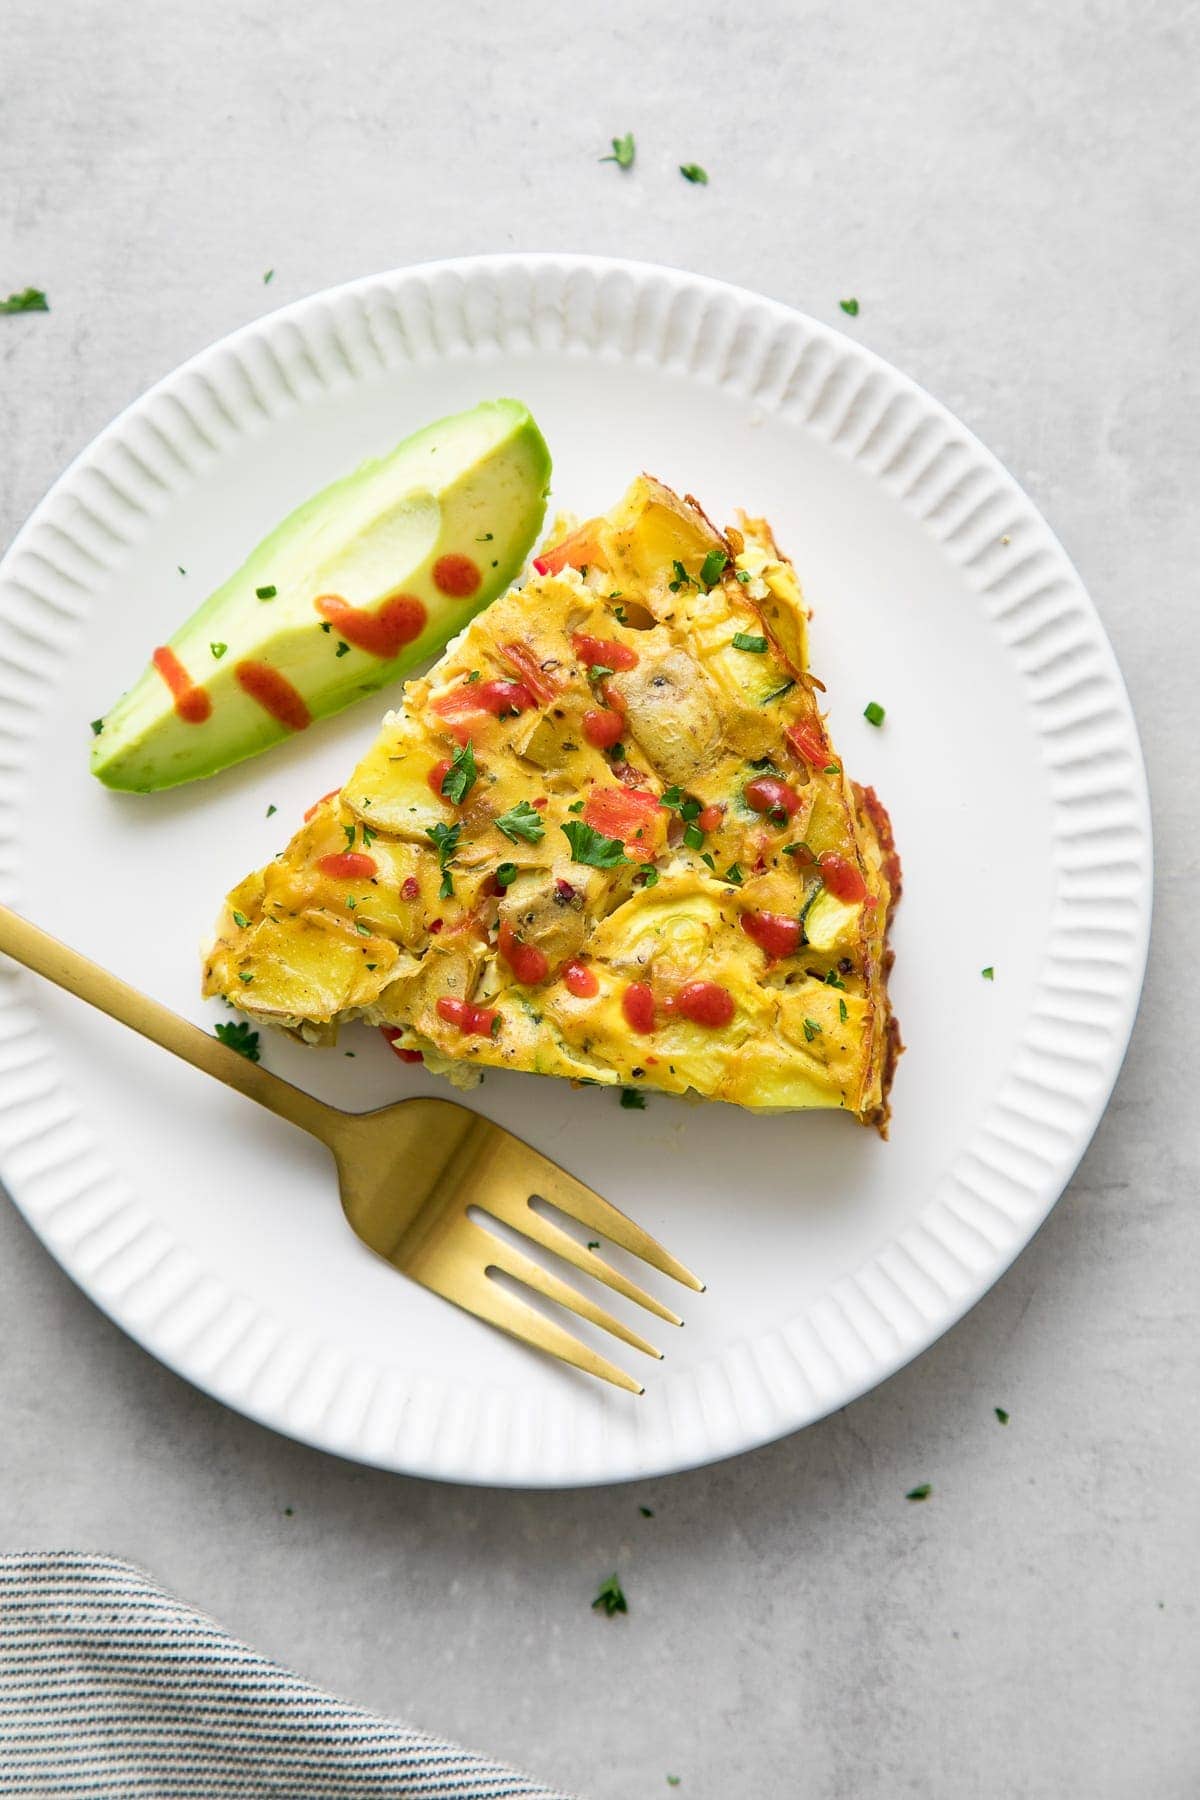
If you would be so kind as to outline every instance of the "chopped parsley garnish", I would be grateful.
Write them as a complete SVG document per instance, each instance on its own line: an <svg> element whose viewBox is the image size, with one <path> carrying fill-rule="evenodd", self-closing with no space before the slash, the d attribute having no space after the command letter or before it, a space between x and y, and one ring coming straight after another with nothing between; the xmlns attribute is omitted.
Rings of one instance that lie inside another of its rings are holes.
<svg viewBox="0 0 1200 1800"><path fill-rule="evenodd" d="M683 844L689 849L698 851L702 848L704 841L704 833L696 823L689 822L685 827L683 834Z"/></svg>
<svg viewBox="0 0 1200 1800"><path fill-rule="evenodd" d="M623 843L597 831L582 820L573 820L560 826L570 845L572 860L588 866L603 869L626 865L630 859L626 856Z"/></svg>
<svg viewBox="0 0 1200 1800"><path fill-rule="evenodd" d="M494 878L497 885L503 889L507 889L515 880L519 872L516 864L507 860L497 867Z"/></svg>
<svg viewBox="0 0 1200 1800"><path fill-rule="evenodd" d="M993 1408L996 1419L1003 1425L1008 1425L1010 1418L1008 1411L1001 1407Z"/></svg>
<svg viewBox="0 0 1200 1800"><path fill-rule="evenodd" d="M450 767L443 776L440 786L441 795L456 805L461 805L477 779L477 773L472 741L466 742L454 752Z"/></svg>
<svg viewBox="0 0 1200 1800"><path fill-rule="evenodd" d="M739 864L734 862L725 873L723 877L724 880L734 885L741 885L744 879L742 871Z"/></svg>
<svg viewBox="0 0 1200 1800"><path fill-rule="evenodd" d="M719 581L728 561L727 555L723 549L715 548L706 554L700 570L700 582L707 592Z"/></svg>
<svg viewBox="0 0 1200 1800"><path fill-rule="evenodd" d="M716 874L716 868L715 861L712 855L707 852L703 852L700 859Z"/></svg>
<svg viewBox="0 0 1200 1800"><path fill-rule="evenodd" d="M789 679L778 688L765 695L759 705L765 705L779 698L786 696L796 685L795 680Z"/></svg>
<svg viewBox="0 0 1200 1800"><path fill-rule="evenodd" d="M567 810L573 814L580 814L584 809L584 801L580 800L569 805Z"/></svg>
<svg viewBox="0 0 1200 1800"><path fill-rule="evenodd" d="M643 1517L651 1518L655 1517L654 1510L641 1504L639 1511Z"/></svg>
<svg viewBox="0 0 1200 1800"><path fill-rule="evenodd" d="M910 1501L923 1501L929 1498L932 1492L932 1487L930 1483L922 1483L906 1493L905 1498Z"/></svg>
<svg viewBox="0 0 1200 1800"><path fill-rule="evenodd" d="M838 989L844 989L845 984L838 973L837 969L830 969L824 978L825 984Z"/></svg>
<svg viewBox="0 0 1200 1800"><path fill-rule="evenodd" d="M481 671L477 669L473 669L466 675L465 685L469 685L477 682L481 680Z"/></svg>
<svg viewBox="0 0 1200 1800"><path fill-rule="evenodd" d="M627 627L629 623L624 607L619 604L614 609L614 615L619 623Z"/></svg>
<svg viewBox="0 0 1200 1800"><path fill-rule="evenodd" d="M631 168L635 159L636 149L634 135L630 132L621 137L615 137L611 140L612 153L601 158L600 162L615 162L621 170Z"/></svg>
<svg viewBox="0 0 1200 1800"><path fill-rule="evenodd" d="M493 541L494 534L491 532L487 532L481 535L477 535L475 541L478 542L488 542Z"/></svg>
<svg viewBox="0 0 1200 1800"><path fill-rule="evenodd" d="M847 1004L844 998L839 998L839 1018L842 1023L846 1023L848 1019L848 1011Z"/></svg>
<svg viewBox="0 0 1200 1800"><path fill-rule="evenodd" d="M839 305L844 313L853 317L858 315L859 311L859 303L857 298L851 297L839 301Z"/></svg>
<svg viewBox="0 0 1200 1800"><path fill-rule="evenodd" d="M633 877L634 883L645 888L651 888L657 885L659 878L659 872L656 868L649 866L643 866Z"/></svg>
<svg viewBox="0 0 1200 1800"><path fill-rule="evenodd" d="M252 1062L257 1064L260 1060L259 1035L246 1021L217 1022L214 1028L215 1034L220 1041Z"/></svg>
<svg viewBox="0 0 1200 1800"><path fill-rule="evenodd" d="M767 640L765 636L748 634L743 632L736 632L732 639L732 646L736 649L749 653L761 655L767 651Z"/></svg>
<svg viewBox="0 0 1200 1800"><path fill-rule="evenodd" d="M101 718L91 721L91 732L96 736L100 735L103 729L104 719Z"/></svg>
<svg viewBox="0 0 1200 1800"><path fill-rule="evenodd" d="M841 767L834 762L824 766L822 773L829 775L836 775L842 772Z"/></svg>
<svg viewBox="0 0 1200 1800"><path fill-rule="evenodd" d="M591 1240L586 1243L586 1249L590 1251L600 1249L600 1240Z"/></svg>
<svg viewBox="0 0 1200 1800"><path fill-rule="evenodd" d="M246 929L249 925L249 918L237 909L232 910L232 916L236 925L242 929Z"/></svg>
<svg viewBox="0 0 1200 1800"><path fill-rule="evenodd" d="M353 849L356 833L356 826L353 824L342 826L343 832L346 838L348 849Z"/></svg>
<svg viewBox="0 0 1200 1800"><path fill-rule="evenodd" d="M523 840L532 844L539 842L544 835L545 827L539 812L529 802L522 800L494 821L496 828L511 841Z"/></svg>
<svg viewBox="0 0 1200 1800"><path fill-rule="evenodd" d="M239 972L239 980L246 984L251 984L254 980L254 974L251 972Z"/></svg>
<svg viewBox="0 0 1200 1800"><path fill-rule="evenodd" d="M364 824L360 828L363 847L369 849L375 840L378 833Z"/></svg>
<svg viewBox="0 0 1200 1800"><path fill-rule="evenodd" d="M439 898L448 898L454 895L453 881L449 866L456 852L461 831L461 824L449 826L439 822L424 833L437 850L439 868L442 873L442 881L439 890Z"/></svg>
<svg viewBox="0 0 1200 1800"><path fill-rule="evenodd" d="M749 584L752 578L750 571L746 570L735 570L735 579L744 586Z"/></svg>
<svg viewBox="0 0 1200 1800"><path fill-rule="evenodd" d="M332 626L330 622L326 621L321 624L320 629L323 632L327 634L331 632Z"/></svg>
<svg viewBox="0 0 1200 1800"><path fill-rule="evenodd" d="M10 294L6 299L0 301L0 314L15 314L29 312L49 312L49 308L46 293L33 287L28 287L23 290Z"/></svg>
<svg viewBox="0 0 1200 1800"><path fill-rule="evenodd" d="M226 653L229 646L223 642L212 642L210 645L210 651L213 657L218 660L222 658Z"/></svg>
<svg viewBox="0 0 1200 1800"><path fill-rule="evenodd" d="M871 700L865 708L863 716L870 724L877 727L882 725L886 716L886 708Z"/></svg>
<svg viewBox="0 0 1200 1800"><path fill-rule="evenodd" d="M266 271L263 276L263 285L269 285L276 271L272 268Z"/></svg>
<svg viewBox="0 0 1200 1800"><path fill-rule="evenodd" d="M696 585L688 574L681 561L673 559L673 567L675 579L668 584L670 591L677 593L689 585Z"/></svg>
<svg viewBox="0 0 1200 1800"><path fill-rule="evenodd" d="M671 1787L678 1787L681 1783L682 1778L677 1775L667 1773L666 1778L667 1785Z"/></svg>
<svg viewBox="0 0 1200 1800"><path fill-rule="evenodd" d="M255 591L257 599L265 601L275 598L277 594L277 587L274 585L259 586Z"/></svg>
<svg viewBox="0 0 1200 1800"><path fill-rule="evenodd" d="M355 921L355 930L361 935L370 936L371 932L369 926L362 921ZM449 876L447 875L444 880L449 882ZM453 892L452 885L450 891Z"/></svg>
<svg viewBox="0 0 1200 1800"><path fill-rule="evenodd" d="M811 1018L805 1017L803 1023L804 1034L807 1042L812 1042L814 1038L822 1032L822 1026Z"/></svg>
<svg viewBox="0 0 1200 1800"><path fill-rule="evenodd" d="M617 742L608 748L605 753L614 761L619 762L624 761L626 753L626 747L623 742Z"/></svg>
<svg viewBox="0 0 1200 1800"><path fill-rule="evenodd" d="M699 165L694 162L678 166L680 174L691 184L707 185L709 179L706 171Z"/></svg>
<svg viewBox="0 0 1200 1800"><path fill-rule="evenodd" d="M994 981L994 976L995 972L993 966L987 966L981 970L981 975L983 979L990 981Z"/></svg>
<svg viewBox="0 0 1200 1800"><path fill-rule="evenodd" d="M337 644L336 653L336 657L340 658L350 652L350 645L344 641L339 640Z"/></svg>
<svg viewBox="0 0 1200 1800"><path fill-rule="evenodd" d="M615 1573L602 1583L592 1604L593 1610L603 1611L609 1619L618 1613L626 1614L628 1610L627 1602L619 1581L618 1577Z"/></svg>
<svg viewBox="0 0 1200 1800"><path fill-rule="evenodd" d="M636 1089L626 1087L621 1089L620 1106L626 1110L645 1110L646 1106L645 1094Z"/></svg>
<svg viewBox="0 0 1200 1800"><path fill-rule="evenodd" d="M265 815L268 819L275 814L278 809L274 804L269 804Z"/></svg>

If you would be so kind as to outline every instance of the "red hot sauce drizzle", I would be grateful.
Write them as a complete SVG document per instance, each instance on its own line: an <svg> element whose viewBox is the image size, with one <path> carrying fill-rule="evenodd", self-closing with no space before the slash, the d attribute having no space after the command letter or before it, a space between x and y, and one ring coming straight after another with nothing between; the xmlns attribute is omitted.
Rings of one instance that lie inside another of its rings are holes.
<svg viewBox="0 0 1200 1800"><path fill-rule="evenodd" d="M440 557L434 564L432 575L435 586L450 598L466 598L474 594L480 585L482 577L479 568L470 557L459 553L450 553Z"/></svg>
<svg viewBox="0 0 1200 1800"><path fill-rule="evenodd" d="M288 729L296 731L305 729L311 722L311 714L302 696L287 679L269 664L257 661L242 661L235 666L235 676L241 689L271 716Z"/></svg>
<svg viewBox="0 0 1200 1800"><path fill-rule="evenodd" d="M426 625L427 613L424 604L417 598L403 594L392 595L374 610L355 607L338 594L324 594L314 600L315 610L351 645L384 660L391 660L407 645L419 637Z"/></svg>
<svg viewBox="0 0 1200 1800"><path fill-rule="evenodd" d="M165 682L173 697L175 713L182 721L193 724L202 724L212 713L212 702L205 690L194 682L173 651L165 646L154 649L152 659L153 665Z"/></svg>

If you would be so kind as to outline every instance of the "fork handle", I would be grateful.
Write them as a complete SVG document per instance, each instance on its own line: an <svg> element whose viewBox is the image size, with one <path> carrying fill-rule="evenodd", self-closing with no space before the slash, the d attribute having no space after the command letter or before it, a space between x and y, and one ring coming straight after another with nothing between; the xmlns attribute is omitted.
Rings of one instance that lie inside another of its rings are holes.
<svg viewBox="0 0 1200 1800"><path fill-rule="evenodd" d="M84 957L6 907L0 906L0 951L186 1061L328 1144L338 1115L336 1111L249 1060L204 1031Z"/></svg>

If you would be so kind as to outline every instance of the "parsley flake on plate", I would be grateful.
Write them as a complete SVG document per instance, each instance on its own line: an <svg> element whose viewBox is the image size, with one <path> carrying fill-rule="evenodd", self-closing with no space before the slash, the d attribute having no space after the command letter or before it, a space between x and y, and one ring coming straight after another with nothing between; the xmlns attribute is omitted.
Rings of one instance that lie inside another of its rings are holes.
<svg viewBox="0 0 1200 1800"><path fill-rule="evenodd" d="M864 717L871 725L878 727L882 725L886 716L886 709L875 701L870 701L864 709Z"/></svg>
<svg viewBox="0 0 1200 1800"><path fill-rule="evenodd" d="M923 1483L906 1492L905 1498L909 1501L918 1502L927 1500L933 1491L930 1483Z"/></svg>
<svg viewBox="0 0 1200 1800"><path fill-rule="evenodd" d="M520 839L532 844L538 843L544 835L545 828L539 811L527 801L523 800L495 819L494 823L497 829L513 843Z"/></svg>
<svg viewBox="0 0 1200 1800"><path fill-rule="evenodd" d="M643 1517L649 1518L653 1518L655 1514L652 1508L641 1505L639 1511Z"/></svg>
<svg viewBox="0 0 1200 1800"><path fill-rule="evenodd" d="M0 314L14 314L30 312L46 312L50 311L46 294L42 291L32 287L11 294L0 302Z"/></svg>
<svg viewBox="0 0 1200 1800"><path fill-rule="evenodd" d="M613 1618L617 1613L628 1614L627 1602L616 1572L601 1583L592 1605L592 1610L603 1611L606 1617Z"/></svg>
<svg viewBox="0 0 1200 1800"><path fill-rule="evenodd" d="M838 301L842 311L849 316L854 317L858 315L859 311L859 303L857 298L851 297Z"/></svg>
<svg viewBox="0 0 1200 1800"><path fill-rule="evenodd" d="M611 141L612 153L601 158L600 162L614 162L622 169L628 169L633 165L636 153L634 135L630 132L621 137L614 137Z"/></svg>
<svg viewBox="0 0 1200 1800"><path fill-rule="evenodd" d="M560 827L567 838L571 848L572 860L588 866L603 869L624 865L630 860L626 855L622 841L606 836L580 820L571 820Z"/></svg>
<svg viewBox="0 0 1200 1800"><path fill-rule="evenodd" d="M254 1063L260 1062L259 1035L246 1021L217 1022L214 1028L215 1034L221 1042Z"/></svg>
<svg viewBox="0 0 1200 1800"><path fill-rule="evenodd" d="M989 965L981 970L981 974L982 978L988 981L994 981L995 972L994 967Z"/></svg>
<svg viewBox="0 0 1200 1800"><path fill-rule="evenodd" d="M1003 1425L1007 1425L1010 1420L1010 1415L1006 1409L997 1406L993 1409L997 1421Z"/></svg>
<svg viewBox="0 0 1200 1800"><path fill-rule="evenodd" d="M636 1089L626 1087L621 1089L620 1106L626 1110L646 1110L646 1099L644 1093Z"/></svg>
<svg viewBox="0 0 1200 1800"><path fill-rule="evenodd" d="M679 172L689 183L699 185L707 185L709 178L704 168L694 162L679 166Z"/></svg>

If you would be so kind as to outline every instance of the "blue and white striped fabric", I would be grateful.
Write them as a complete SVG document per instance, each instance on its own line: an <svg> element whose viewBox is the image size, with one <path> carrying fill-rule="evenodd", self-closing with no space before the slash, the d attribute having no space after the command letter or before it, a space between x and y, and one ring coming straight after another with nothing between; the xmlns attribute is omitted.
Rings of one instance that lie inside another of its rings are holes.
<svg viewBox="0 0 1200 1800"><path fill-rule="evenodd" d="M108 1557L64 1551L0 1556L0 1795L75 1800L239 1800L279 1794L293 1800L544 1800L566 1799L518 1774L430 1736L356 1710L252 1652L201 1614L172 1598L133 1566Z"/></svg>

